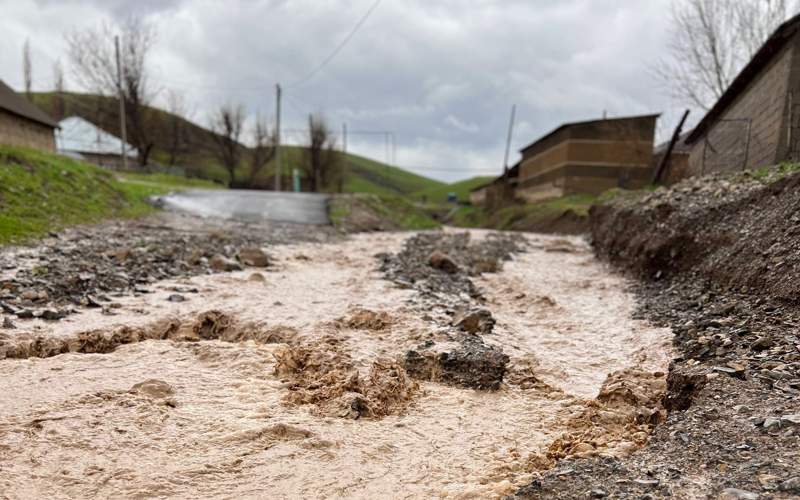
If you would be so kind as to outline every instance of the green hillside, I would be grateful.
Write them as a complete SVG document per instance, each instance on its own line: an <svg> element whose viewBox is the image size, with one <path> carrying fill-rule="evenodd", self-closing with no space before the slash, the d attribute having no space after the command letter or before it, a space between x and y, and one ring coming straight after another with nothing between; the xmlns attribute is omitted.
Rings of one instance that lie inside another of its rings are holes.
<svg viewBox="0 0 800 500"><path fill-rule="evenodd" d="M412 194L412 198L417 201L423 201L429 203L439 203L446 202L449 193L455 193L459 201L465 202L469 201L470 191L475 188L491 181L495 177L487 176L478 176L454 183L450 184L441 184L437 186L433 186L420 190L416 191Z"/></svg>
<svg viewBox="0 0 800 500"><path fill-rule="evenodd" d="M90 223L111 217L134 217L148 212L153 209L146 203L147 196L168 192L175 186L162 186L159 182L137 183L126 182L116 179L108 170L58 155L21 147L0 146L0 244L20 242L72 224Z"/></svg>
<svg viewBox="0 0 800 500"><path fill-rule="evenodd" d="M147 118L155 145L150 160L162 165L170 164L170 145L171 129L177 121L181 130L182 139L175 164L184 167L188 176L226 183L228 174L213 154L212 132L199 125L156 108L147 108ZM356 155L348 154L345 163L347 175L344 184L344 191L354 193L360 192L382 195L407 195L425 189L432 189L445 185L438 181ZM119 125L118 105L115 99L89 94L65 93L60 100L55 93L33 93L33 101L40 107L58 119L74 115L80 116L112 134L119 135ZM287 146L282 149L283 171L283 184L291 183L291 169L302 167L304 160L303 147ZM256 178L252 187L259 188L272 188L274 180L274 164L268 164ZM236 173L237 183L249 183L251 175L244 160ZM242 145L246 157L249 149Z"/></svg>

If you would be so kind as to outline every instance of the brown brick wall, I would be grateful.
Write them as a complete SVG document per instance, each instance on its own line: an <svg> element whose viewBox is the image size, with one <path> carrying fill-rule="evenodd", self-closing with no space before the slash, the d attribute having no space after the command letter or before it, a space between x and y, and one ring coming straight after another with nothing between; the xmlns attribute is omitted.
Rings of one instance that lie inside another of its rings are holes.
<svg viewBox="0 0 800 500"><path fill-rule="evenodd" d="M51 151L55 151L55 142L54 129L47 126L18 116L0 109L0 144L24 146Z"/></svg>
<svg viewBox="0 0 800 500"><path fill-rule="evenodd" d="M689 161L689 172L693 175L714 172L730 172L770 165L780 162L785 154L785 133L790 76L793 64L797 36L787 44L736 99L720 117L692 146Z"/></svg>

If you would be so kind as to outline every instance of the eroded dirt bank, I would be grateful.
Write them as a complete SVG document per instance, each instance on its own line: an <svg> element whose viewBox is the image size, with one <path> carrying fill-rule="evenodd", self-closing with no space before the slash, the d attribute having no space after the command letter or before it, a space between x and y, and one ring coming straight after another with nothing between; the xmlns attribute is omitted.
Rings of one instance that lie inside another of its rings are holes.
<svg viewBox="0 0 800 500"><path fill-rule="evenodd" d="M800 176L772 172L758 179L749 174L693 179L639 198L620 199L592 210L594 245L598 254L644 279L636 292L642 303L638 316L673 328L678 356L671 367L665 405L671 410L667 421L658 427L647 446L626 459L566 460L516 494L523 498L573 498L577 495L623 498L708 498L741 499L798 498L800 492L800 315L798 291L800 280Z"/></svg>
<svg viewBox="0 0 800 500"><path fill-rule="evenodd" d="M344 241L267 247L268 267L148 282L148 293L118 293L113 308L82 308L60 320L14 318L15 328L2 329L0 416L0 489L6 497L303 497L482 498L509 495L567 456L625 456L641 446L663 414L661 405L671 332L631 318L636 307L625 280L608 272L581 240L475 232L471 236L438 232L418 235L384 233L354 236Z"/></svg>

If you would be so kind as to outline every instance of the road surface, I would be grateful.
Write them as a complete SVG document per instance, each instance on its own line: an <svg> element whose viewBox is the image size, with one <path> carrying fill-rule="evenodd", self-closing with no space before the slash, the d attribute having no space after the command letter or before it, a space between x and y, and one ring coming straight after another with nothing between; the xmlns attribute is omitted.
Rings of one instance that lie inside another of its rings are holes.
<svg viewBox="0 0 800 500"><path fill-rule="evenodd" d="M247 221L260 221L265 220L309 224L328 224L327 205L328 195L313 193L298 193L249 190L224 190L192 189L164 196L160 198L165 208L181 211L205 217L217 217Z"/></svg>

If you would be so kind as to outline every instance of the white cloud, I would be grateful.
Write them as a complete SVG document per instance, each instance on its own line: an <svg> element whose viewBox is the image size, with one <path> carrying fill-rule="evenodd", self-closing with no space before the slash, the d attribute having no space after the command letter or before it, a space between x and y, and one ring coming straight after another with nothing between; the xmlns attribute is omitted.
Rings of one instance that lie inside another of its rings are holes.
<svg viewBox="0 0 800 500"><path fill-rule="evenodd" d="M675 107L659 88L647 68L663 51L669 0L561 0L436 0L384 1L340 54L311 80L294 88L289 84L304 77L329 54L370 6L373 0L250 0L230 1L202 0L129 2L121 0L0 0L8 49L0 53L0 77L17 88L21 82L21 46L27 36L32 41L37 89L52 85L51 64L57 58L65 59L62 33L110 18L121 18L132 12L150 13L160 32L152 63L155 84L164 89L172 88L184 93L196 109L195 119L201 122L211 108L225 101L243 102L253 113L274 114L274 82L286 85L285 127L302 128L309 112L323 111L337 130L346 120L351 130L393 131L397 139L398 164L419 170L426 167L433 177L452 179L500 169L510 105L517 103L519 120L513 143L516 150L565 121L599 117L605 109L613 116L671 110ZM351 140L351 150L383 160L385 148L380 134Z"/></svg>

